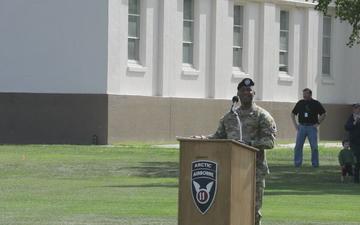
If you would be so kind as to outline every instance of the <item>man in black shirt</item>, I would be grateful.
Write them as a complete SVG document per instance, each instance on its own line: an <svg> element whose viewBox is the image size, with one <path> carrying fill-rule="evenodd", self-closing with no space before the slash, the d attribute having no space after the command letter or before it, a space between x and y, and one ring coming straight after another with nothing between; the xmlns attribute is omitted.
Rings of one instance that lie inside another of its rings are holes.
<svg viewBox="0 0 360 225"><path fill-rule="evenodd" d="M355 183L359 183L360 179L359 180L360 160L360 105L359 103L352 105L353 111L353 112L349 117L345 125L345 129L349 132L350 144L350 148L352 151L355 157L356 163L355 161L354 177L354 181Z"/></svg>
<svg viewBox="0 0 360 225"><path fill-rule="evenodd" d="M299 167L302 165L303 153L303 147L306 137L308 137L312 153L311 158L312 166L316 168L319 166L319 161L318 146L317 139L318 127L325 118L326 112L320 102L312 98L312 91L308 88L303 89L303 99L297 102L292 112L291 117L295 127L297 131L296 143L294 151L294 161L295 167ZM295 118L296 114L298 117L298 124Z"/></svg>

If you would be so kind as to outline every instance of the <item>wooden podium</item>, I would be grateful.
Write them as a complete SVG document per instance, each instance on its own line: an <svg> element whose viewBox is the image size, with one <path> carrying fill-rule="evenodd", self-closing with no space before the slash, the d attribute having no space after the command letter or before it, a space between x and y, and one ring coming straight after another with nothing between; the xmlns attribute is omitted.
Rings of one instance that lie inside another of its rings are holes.
<svg viewBox="0 0 360 225"><path fill-rule="evenodd" d="M179 204L178 225L254 225L256 184L256 155L257 149L232 140L207 140L183 138L177 138L180 142L180 165L179 188Z"/></svg>

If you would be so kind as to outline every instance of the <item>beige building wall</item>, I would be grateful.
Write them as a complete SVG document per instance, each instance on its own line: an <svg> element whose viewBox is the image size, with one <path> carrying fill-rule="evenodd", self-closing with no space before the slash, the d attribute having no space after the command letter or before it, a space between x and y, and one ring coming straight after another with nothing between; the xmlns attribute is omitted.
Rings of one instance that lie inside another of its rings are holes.
<svg viewBox="0 0 360 225"><path fill-rule="evenodd" d="M130 96L109 96L109 122L108 139L109 143L113 143L130 140L137 141L175 141L177 136L187 136L214 133L217 128L219 120L231 107L231 100L199 99L173 98L150 97ZM321 126L319 136L321 140L341 140L345 135L344 124L351 111L350 105L328 104L324 104L328 116ZM256 103L270 112L276 122L278 130L277 137L280 140L295 140L296 133L291 120L290 115L295 103L270 102L258 101Z"/></svg>
<svg viewBox="0 0 360 225"><path fill-rule="evenodd" d="M176 136L187 136L213 133L217 128L219 120L230 108L231 100L197 99L152 97L132 96L61 94L31 94L1 93L0 98L2 105L0 112L0 143L9 143L22 144L29 143L52 144L112 144L124 141L134 141L157 142L161 141L176 142ZM351 111L351 105L323 104L328 114L320 129L320 140L341 140L345 135L344 124ZM279 140L295 140L295 132L289 115L295 103L268 102L258 101L257 104L270 112L277 123Z"/></svg>

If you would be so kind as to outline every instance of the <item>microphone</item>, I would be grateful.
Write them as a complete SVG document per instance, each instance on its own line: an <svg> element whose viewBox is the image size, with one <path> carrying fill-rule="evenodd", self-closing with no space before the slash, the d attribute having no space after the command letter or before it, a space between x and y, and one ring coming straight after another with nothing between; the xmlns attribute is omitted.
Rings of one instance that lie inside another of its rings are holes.
<svg viewBox="0 0 360 225"><path fill-rule="evenodd" d="M230 112L234 112L235 114L235 107L236 103L240 102L239 101L239 97L237 96L233 96L232 100L232 104L233 103L231 107Z"/></svg>
<svg viewBox="0 0 360 225"><path fill-rule="evenodd" d="M235 96L232 98L232 102L235 103L239 102L239 97L237 96Z"/></svg>

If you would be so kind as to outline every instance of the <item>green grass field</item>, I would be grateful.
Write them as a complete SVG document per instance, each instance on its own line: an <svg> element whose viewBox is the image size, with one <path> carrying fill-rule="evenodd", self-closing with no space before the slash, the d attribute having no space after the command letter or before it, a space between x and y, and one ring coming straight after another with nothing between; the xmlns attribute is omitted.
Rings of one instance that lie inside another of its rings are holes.
<svg viewBox="0 0 360 225"><path fill-rule="evenodd" d="M130 145L104 146L8 145L0 146L0 225L24 224L35 225L108 225L118 224L141 225L177 225L178 169L178 149L155 148L148 145ZM349 182L344 184L340 183L339 170L337 162L338 148L327 148L321 147L320 152L321 167L315 170L309 166L309 149L305 150L305 166L298 172L292 166L292 150L288 148L278 148L268 152L268 159L272 174L268 177L263 209L263 225L360 225L360 186Z"/></svg>

